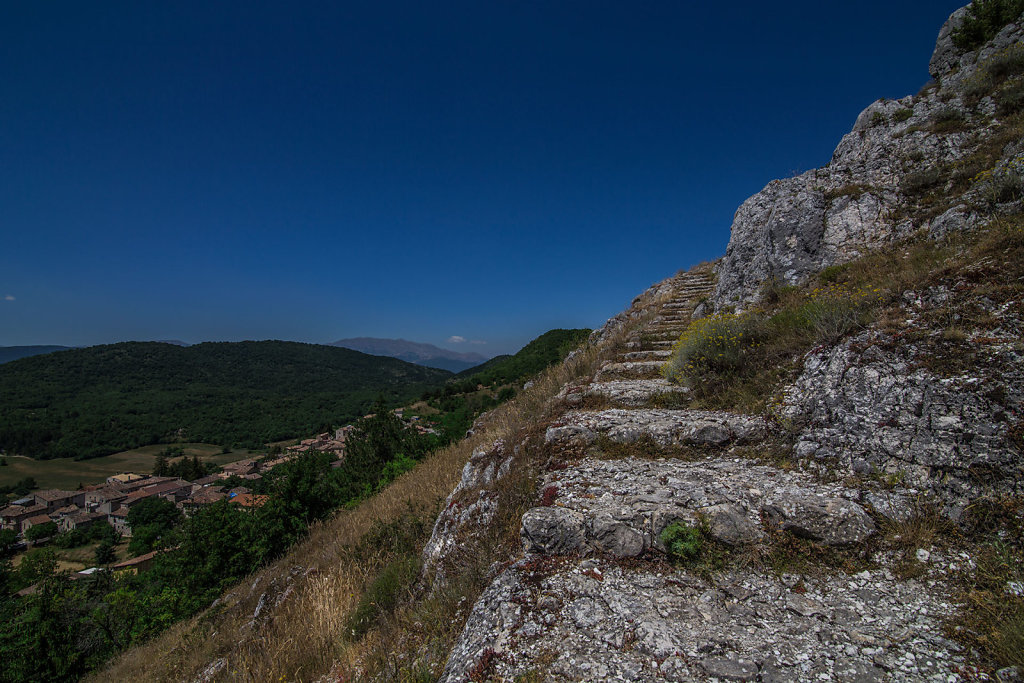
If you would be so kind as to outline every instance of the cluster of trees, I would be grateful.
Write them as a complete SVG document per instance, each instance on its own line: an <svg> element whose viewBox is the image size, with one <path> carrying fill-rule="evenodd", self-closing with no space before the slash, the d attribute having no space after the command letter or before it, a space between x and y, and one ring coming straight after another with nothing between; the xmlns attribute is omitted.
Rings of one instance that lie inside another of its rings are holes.
<svg viewBox="0 0 1024 683"><path fill-rule="evenodd" d="M38 488L38 484L32 476L27 476L11 485L5 486L0 486L0 496L7 496L13 494L16 496L25 496L30 492Z"/></svg>
<svg viewBox="0 0 1024 683"><path fill-rule="evenodd" d="M189 481L193 481L212 474L220 469L217 465L205 461L201 461L194 454L191 458L183 457L183 450L179 447L173 448L169 447L157 454L152 472L153 476L166 476L177 477ZM181 457L173 462L168 459L172 457Z"/></svg>
<svg viewBox="0 0 1024 683"><path fill-rule="evenodd" d="M4 662L3 680L68 680L78 678L124 648L155 635L169 625L204 608L226 588L283 552L306 533L309 524L373 494L442 443L443 439L409 430L381 403L374 417L357 421L342 467L332 467L333 456L313 453L275 468L257 486L270 499L261 507L249 509L224 501L205 507L184 518L170 502L150 498L133 508L128 518L133 530L131 552L159 549L152 568L135 576L113 577L104 571L72 582L58 572L53 551L45 547L28 552L15 573L7 560L0 560L0 661ZM38 586L35 594L15 598L13 592L30 584ZM96 551L107 553L102 564L113 561L112 546L102 541Z"/></svg>
<svg viewBox="0 0 1024 683"><path fill-rule="evenodd" d="M319 431L327 425L363 415L379 394L394 402L405 402L452 377L449 372L330 346L268 341L264 342L208 343L184 348L169 344L132 342L79 349L21 359L0 365L0 449L40 458L100 456L145 445L183 439L256 448L265 443Z"/></svg>

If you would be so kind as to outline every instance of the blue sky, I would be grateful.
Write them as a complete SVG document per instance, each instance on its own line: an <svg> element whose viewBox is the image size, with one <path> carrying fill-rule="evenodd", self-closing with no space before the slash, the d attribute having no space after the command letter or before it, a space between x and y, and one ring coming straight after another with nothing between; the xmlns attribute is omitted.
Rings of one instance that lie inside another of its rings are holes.
<svg viewBox="0 0 1024 683"><path fill-rule="evenodd" d="M315 342L355 336L401 337L490 355L514 350L549 327L598 326L654 281L724 252L734 210L771 179L824 164L861 109L875 99L913 94L928 80L927 65L940 25L961 2L758 3L610 2L249 2L5 2L0 35L0 345L104 343L132 339L234 340L271 338Z"/></svg>

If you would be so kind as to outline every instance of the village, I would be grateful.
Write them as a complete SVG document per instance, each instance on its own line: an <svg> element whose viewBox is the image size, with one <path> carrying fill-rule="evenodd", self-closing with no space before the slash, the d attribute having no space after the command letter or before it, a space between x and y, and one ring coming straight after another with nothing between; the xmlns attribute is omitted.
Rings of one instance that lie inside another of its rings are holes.
<svg viewBox="0 0 1024 683"><path fill-rule="evenodd" d="M356 428L351 424L302 440L278 453L257 458L246 458L223 465L221 471L191 481L178 477L128 472L110 476L102 483L84 486L74 491L53 489L37 491L13 501L0 511L0 529L13 531L19 540L14 549L26 549L30 543L39 546L57 534L89 529L97 524L107 524L121 537L130 538L129 512L143 501L155 497L170 501L187 517L197 510L222 501L245 508L258 508L265 504L269 496L255 493L243 483L261 480L273 468L312 453L325 453L333 456L332 467L339 467L344 461L346 443ZM110 565L113 572L145 570L156 553L151 552ZM401 407L393 411L406 427L422 434L437 433L432 427L421 424L418 415L406 418ZM30 531L36 527L49 529L41 535ZM97 569L90 568L78 573L87 574Z"/></svg>

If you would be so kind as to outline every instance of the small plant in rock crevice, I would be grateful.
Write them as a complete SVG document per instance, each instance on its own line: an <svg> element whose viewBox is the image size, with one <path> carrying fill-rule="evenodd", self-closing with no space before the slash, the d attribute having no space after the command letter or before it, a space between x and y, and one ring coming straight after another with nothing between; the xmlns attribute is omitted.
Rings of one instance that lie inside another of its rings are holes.
<svg viewBox="0 0 1024 683"><path fill-rule="evenodd" d="M681 522L674 522L665 528L660 535L660 539L665 546L666 551L670 558L684 563L695 560L701 552L704 542L702 531L697 527Z"/></svg>

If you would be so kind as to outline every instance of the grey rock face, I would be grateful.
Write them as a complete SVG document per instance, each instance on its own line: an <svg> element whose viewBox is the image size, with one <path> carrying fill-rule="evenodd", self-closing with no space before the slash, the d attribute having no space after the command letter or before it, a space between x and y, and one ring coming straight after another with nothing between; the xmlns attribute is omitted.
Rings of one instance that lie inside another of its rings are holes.
<svg viewBox="0 0 1024 683"><path fill-rule="evenodd" d="M551 554L564 554L579 550L584 541L584 517L578 513L561 507L538 507L527 511L522 518L521 536L524 548L528 552Z"/></svg>
<svg viewBox="0 0 1024 683"><path fill-rule="evenodd" d="M997 52L1024 43L1024 24L1007 25L994 39L976 51L963 53L952 44L951 32L961 22L966 9L955 12L942 29L930 66L932 75L941 81L943 91L933 90L895 100L880 100L863 109L852 129L838 144L828 165L791 178L771 181L764 189L744 202L734 216L728 248L718 272L719 280L713 301L717 309L733 304L742 308L757 300L761 284L772 279L784 284L796 284L828 265L845 262L865 252L901 238L922 227L937 235L978 225L979 217L964 209L916 225L901 217L900 209L910 201L907 179L914 173L951 165L973 153L992 134L989 118L994 111L973 111L959 97L965 82ZM970 122L970 131L933 130L932 123L939 117L951 114Z"/></svg>
<svg viewBox="0 0 1024 683"><path fill-rule="evenodd" d="M703 508L700 512L706 518L711 535L715 538L729 545L736 546L754 542L764 537L764 532L735 504L724 503Z"/></svg>
<svg viewBox="0 0 1024 683"><path fill-rule="evenodd" d="M940 30L934 51L929 63L929 72L933 79L940 79L959 65L959 61L963 53L953 44L952 33L961 26L968 12L966 5L952 13Z"/></svg>
<svg viewBox="0 0 1024 683"><path fill-rule="evenodd" d="M817 189L817 173L812 171L793 178L772 181L759 193L746 200L735 213L730 240L719 276L716 299L721 299L723 293L742 292L747 299L760 283L773 277L785 282L791 282L823 267L826 257L821 251L825 214L827 208L823 190Z"/></svg>
<svg viewBox="0 0 1024 683"><path fill-rule="evenodd" d="M486 528L496 513L494 486L508 474L514 460L504 441L496 441L488 447L477 448L463 469L461 479L446 500L444 508L436 520L431 536L423 550L424 571L436 571L435 583L441 584L444 578L441 560L454 560L458 554L459 539L462 535L476 533Z"/></svg>
<svg viewBox="0 0 1024 683"><path fill-rule="evenodd" d="M661 681L751 680L776 681L958 680L965 654L942 635L943 621L954 609L947 596L914 582L899 582L883 569L850 575L803 577L799 593L777 576L739 571L720 572L712 582L680 571L632 570L589 560L539 566L534 562L520 562L507 569L486 589L474 606L440 679L446 683L463 682L487 650L493 651L493 680L513 680L529 671L541 671L555 680L594 681L619 680L650 682Z"/></svg>
<svg viewBox="0 0 1024 683"><path fill-rule="evenodd" d="M866 539L874 533L875 526L869 515L859 505L840 498L827 498L799 495L790 495L764 507L767 517L782 530L789 531L798 536L832 545L839 545L860 542Z"/></svg>
<svg viewBox="0 0 1024 683"><path fill-rule="evenodd" d="M939 378L915 366L914 348L905 346L889 349L882 334L867 332L837 347L818 350L806 356L802 375L787 389L783 416L805 426L798 437L797 452L832 462L832 467L869 469L898 475L906 485L932 493L952 508L964 508L972 499L986 494L1019 492L1024 469L1021 455L1007 439L1006 408L986 396L998 388L1010 403L1020 406L1020 387L1024 385L1022 360L1011 342L987 345L988 376Z"/></svg>

